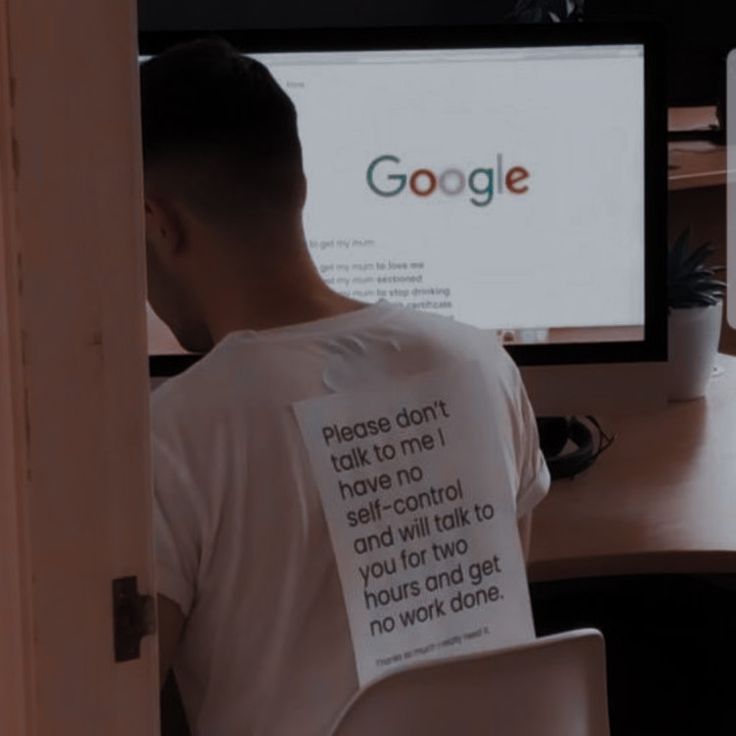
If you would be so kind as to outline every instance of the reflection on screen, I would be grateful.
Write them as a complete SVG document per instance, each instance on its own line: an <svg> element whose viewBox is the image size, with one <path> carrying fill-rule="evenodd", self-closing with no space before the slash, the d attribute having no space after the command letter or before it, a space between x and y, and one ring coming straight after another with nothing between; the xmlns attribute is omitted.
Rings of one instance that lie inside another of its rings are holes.
<svg viewBox="0 0 736 736"><path fill-rule="evenodd" d="M644 339L644 58L640 45L412 51L289 53L259 55L297 105L309 194L304 220L310 251L324 279L336 290L369 303L382 299L449 316L495 332L501 341L518 343L624 341ZM177 351L176 341L159 324L151 323L151 353Z"/></svg>

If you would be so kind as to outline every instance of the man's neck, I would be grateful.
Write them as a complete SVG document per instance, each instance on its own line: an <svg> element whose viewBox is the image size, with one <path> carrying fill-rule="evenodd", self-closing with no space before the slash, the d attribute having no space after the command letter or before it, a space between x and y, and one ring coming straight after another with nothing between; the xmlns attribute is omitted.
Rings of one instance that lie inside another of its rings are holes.
<svg viewBox="0 0 736 736"><path fill-rule="evenodd" d="M281 260L276 258L259 263L257 269L244 268L239 276L235 271L213 300L213 308L208 320L213 341L217 343L229 333L245 330L267 330L320 320L337 316L363 308L365 304L341 295L328 287L318 273L305 246L292 249Z"/></svg>

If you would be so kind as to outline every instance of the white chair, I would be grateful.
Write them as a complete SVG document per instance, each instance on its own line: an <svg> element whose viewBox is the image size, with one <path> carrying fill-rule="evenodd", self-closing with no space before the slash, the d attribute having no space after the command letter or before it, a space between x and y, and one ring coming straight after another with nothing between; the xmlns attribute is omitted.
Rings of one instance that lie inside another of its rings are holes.
<svg viewBox="0 0 736 736"><path fill-rule="evenodd" d="M604 641L601 633L590 628L542 638L532 642L488 653L426 663L387 676L369 685L355 696L332 731L332 736L609 736Z"/></svg>

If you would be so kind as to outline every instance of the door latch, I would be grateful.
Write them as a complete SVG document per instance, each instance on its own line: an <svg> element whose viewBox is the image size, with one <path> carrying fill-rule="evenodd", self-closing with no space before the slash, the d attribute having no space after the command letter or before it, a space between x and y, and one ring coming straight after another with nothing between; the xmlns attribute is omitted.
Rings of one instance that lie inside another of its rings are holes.
<svg viewBox="0 0 736 736"><path fill-rule="evenodd" d="M115 662L122 662L138 659L140 655L140 643L143 637L154 634L156 629L154 600L152 596L139 594L137 577L132 576L113 580L112 584L113 592L113 607Z"/></svg>

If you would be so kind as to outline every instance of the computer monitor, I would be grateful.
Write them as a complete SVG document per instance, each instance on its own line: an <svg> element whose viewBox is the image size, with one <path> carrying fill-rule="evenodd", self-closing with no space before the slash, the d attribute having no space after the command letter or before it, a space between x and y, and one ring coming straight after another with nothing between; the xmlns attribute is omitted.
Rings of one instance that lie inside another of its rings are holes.
<svg viewBox="0 0 736 736"><path fill-rule="evenodd" d="M666 121L654 30L644 27L515 27L223 33L237 47L265 63L296 104L309 189L304 219L310 253L326 281L337 290L367 302L386 299L474 324L502 340L540 393L558 399L566 379L580 398L581 383L567 367L584 364L591 398L610 394L609 383L623 380L628 397L644 384L641 371L601 371L600 365L655 363L666 357L665 253L666 161L664 144ZM152 319L152 371L160 374L178 371L193 358L173 355L177 345ZM198 34L143 34L140 53L151 54ZM528 370L534 366L566 366L564 375ZM650 384L640 395L652 395Z"/></svg>

